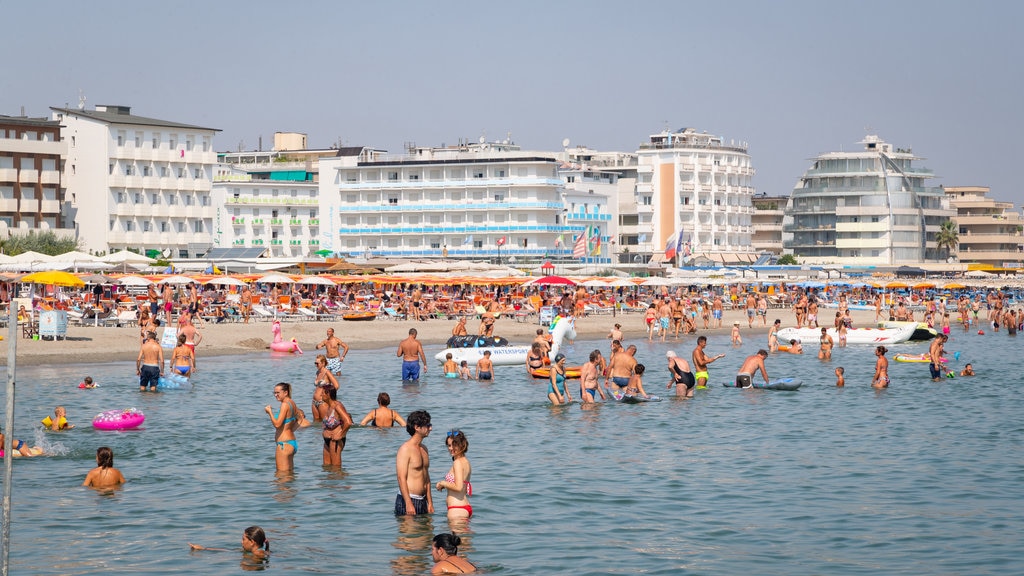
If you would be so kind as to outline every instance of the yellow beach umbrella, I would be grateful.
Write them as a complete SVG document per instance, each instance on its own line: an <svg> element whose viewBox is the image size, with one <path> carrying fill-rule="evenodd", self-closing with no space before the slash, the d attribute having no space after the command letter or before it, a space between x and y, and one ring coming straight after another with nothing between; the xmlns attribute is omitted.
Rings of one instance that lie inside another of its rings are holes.
<svg viewBox="0 0 1024 576"><path fill-rule="evenodd" d="M962 284L954 282L944 284L943 289L952 290L966 289L966 286Z"/></svg>
<svg viewBox="0 0 1024 576"><path fill-rule="evenodd" d="M81 287L86 284L81 278L70 273L62 271L53 270L47 271L36 272L23 276L19 282L26 283L63 286L68 287Z"/></svg>

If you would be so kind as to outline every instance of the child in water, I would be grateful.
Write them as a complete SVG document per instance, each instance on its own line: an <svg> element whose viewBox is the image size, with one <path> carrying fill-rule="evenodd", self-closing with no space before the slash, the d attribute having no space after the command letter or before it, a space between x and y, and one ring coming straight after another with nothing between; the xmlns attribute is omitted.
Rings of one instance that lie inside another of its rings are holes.
<svg viewBox="0 0 1024 576"><path fill-rule="evenodd" d="M844 368L842 367L837 367L835 370L835 375L837 376L836 387L845 387Z"/></svg>
<svg viewBox="0 0 1024 576"><path fill-rule="evenodd" d="M470 368L468 365L468 361L462 360L458 368L458 374L461 379L467 380L472 379L472 373Z"/></svg>
<svg viewBox="0 0 1024 576"><path fill-rule="evenodd" d="M964 368L960 373L960 376L974 376L975 374L971 363L967 363Z"/></svg>
<svg viewBox="0 0 1024 576"><path fill-rule="evenodd" d="M86 376L82 382L78 386L78 388L83 389L89 389L96 388L98 385L94 383L93 379L89 376Z"/></svg>
<svg viewBox="0 0 1024 576"><path fill-rule="evenodd" d="M41 421L43 425L51 430L56 431L65 430L74 428L75 427L66 420L66 409L62 406L57 406L54 411L54 416L48 416Z"/></svg>
<svg viewBox="0 0 1024 576"><path fill-rule="evenodd" d="M452 353L446 353L446 360L443 366L443 370L445 377L450 378L457 378L459 375L459 371L458 367L453 359Z"/></svg>
<svg viewBox="0 0 1024 576"><path fill-rule="evenodd" d="M257 559L264 560L270 553L269 541L266 537L264 530L260 527L255 525L249 527L244 530L241 542L243 552L252 555ZM192 551L228 551L227 549L219 548L211 548L191 543L188 543Z"/></svg>

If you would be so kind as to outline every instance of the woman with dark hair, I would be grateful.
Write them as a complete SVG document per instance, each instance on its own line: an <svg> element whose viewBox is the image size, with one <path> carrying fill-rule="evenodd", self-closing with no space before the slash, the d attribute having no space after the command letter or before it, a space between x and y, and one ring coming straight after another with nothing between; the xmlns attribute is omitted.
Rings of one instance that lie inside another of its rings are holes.
<svg viewBox="0 0 1024 576"><path fill-rule="evenodd" d="M325 405L326 401L325 386L332 387L337 390L339 385L334 375L328 368L328 361L325 355L320 354L315 359L315 364L317 371L315 378L313 399L311 409L313 417L313 421L321 421L324 417L326 410Z"/></svg>
<svg viewBox="0 0 1024 576"><path fill-rule="evenodd" d="M119 470L114 467L113 453L111 448L103 446L97 449L96 457L97 467L91 470L87 475L82 485L94 488L109 488L121 485L127 481Z"/></svg>
<svg viewBox="0 0 1024 576"><path fill-rule="evenodd" d="M471 573L476 571L476 566L464 558L457 556L458 546L461 542L461 538L454 534L445 533L434 536L431 553L436 565L432 569L432 574L454 574Z"/></svg>
<svg viewBox="0 0 1024 576"><path fill-rule="evenodd" d="M564 354L558 353L555 357L550 369L550 381L547 395L552 404L569 404L572 400L565 385L566 373L566 358Z"/></svg>
<svg viewBox="0 0 1024 576"><path fill-rule="evenodd" d="M323 465L341 467L341 453L345 445L347 432L353 423L351 416L345 407L337 398L337 389L326 384L322 389L325 398L324 405L323 429L322 433L323 441Z"/></svg>
<svg viewBox="0 0 1024 576"><path fill-rule="evenodd" d="M270 417L271 421L275 428L275 438L276 444L275 457L276 467L278 471L292 470L294 466L294 456L297 451L297 443L293 432L298 426L298 410L290 395L290 384L282 382L274 386L274 397L282 403L276 415L269 404L265 407L265 411Z"/></svg>
<svg viewBox="0 0 1024 576"><path fill-rule="evenodd" d="M366 425L378 427L392 427L396 423L401 426L406 426L406 421L401 415L388 407L390 403L390 398L389 394L385 392L380 392L377 397L378 407L370 411L361 421L359 425Z"/></svg>
<svg viewBox="0 0 1024 576"><path fill-rule="evenodd" d="M872 387L878 389L887 388L890 382L887 371L888 369L888 361L884 356L887 350L884 346L877 346L875 353L877 357L875 371L872 382Z"/></svg>
<svg viewBox="0 0 1024 576"><path fill-rule="evenodd" d="M270 550L269 540L266 537L264 530L260 527L255 525L249 527L244 530L241 542L243 552L247 554L251 554L257 559L262 560L268 557ZM188 543L191 550L196 551L229 551L221 548L211 548L191 543Z"/></svg>
<svg viewBox="0 0 1024 576"><path fill-rule="evenodd" d="M449 521L467 519L472 516L472 508L468 499L472 494L472 487L470 480L472 469L466 454L468 450L468 440L463 431L455 429L448 432L445 441L453 462L451 469L447 472L443 480L437 482L435 487L437 491L447 490L447 513Z"/></svg>

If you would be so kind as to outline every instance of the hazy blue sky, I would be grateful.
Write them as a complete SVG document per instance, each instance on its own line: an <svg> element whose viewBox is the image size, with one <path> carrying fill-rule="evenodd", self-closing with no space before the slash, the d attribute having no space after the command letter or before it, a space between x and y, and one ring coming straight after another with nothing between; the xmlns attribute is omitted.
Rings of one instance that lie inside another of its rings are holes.
<svg viewBox="0 0 1024 576"><path fill-rule="evenodd" d="M757 191L787 195L812 158L820 152L859 149L858 143L868 131L927 158L923 163L941 177L933 185L988 185L996 198L1024 204L1024 188L1020 184L1024 39L1020 31L1024 2L877 1L606 2L602 1L298 2L243 1L115 2L0 2L4 24L0 37L0 114L49 115L49 106L77 105L80 88L88 104L126 104L137 114L223 129L214 142L218 150L255 149L260 135L269 149L274 131L308 132L310 146L367 145L399 152L406 141L426 145L453 144L461 138L511 138L526 149L557 150L563 138L601 150L633 151L654 132L688 126L749 144Z"/></svg>

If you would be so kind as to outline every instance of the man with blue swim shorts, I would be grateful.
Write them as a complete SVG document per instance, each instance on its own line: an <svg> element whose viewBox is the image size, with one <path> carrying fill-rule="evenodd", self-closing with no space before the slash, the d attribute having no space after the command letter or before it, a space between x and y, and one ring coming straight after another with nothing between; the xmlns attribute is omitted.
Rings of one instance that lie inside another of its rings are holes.
<svg viewBox="0 0 1024 576"><path fill-rule="evenodd" d="M419 362L422 361L423 366L422 370L425 374L427 367L427 360L421 344L416 338L418 332L415 328L411 328L408 332L409 336L399 344L396 355L403 358L402 371L402 381L415 381L419 379L420 373Z"/></svg>
<svg viewBox="0 0 1024 576"><path fill-rule="evenodd" d="M148 385L148 389L155 392L159 383L159 379L163 374L164 364L163 349L156 340L156 333L151 331L146 333L146 338L141 347L137 360L137 373L140 378L139 385L141 391L146 391Z"/></svg>
<svg viewBox="0 0 1024 576"><path fill-rule="evenodd" d="M626 387L633 372L636 362L635 358L622 348L621 344L618 340L612 342L612 353L608 363L607 372L605 380L605 388L610 381L621 389Z"/></svg>

